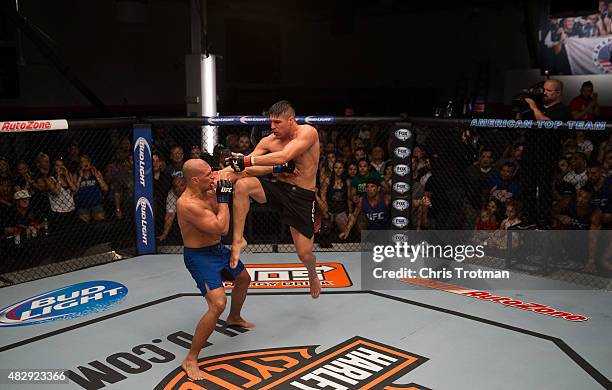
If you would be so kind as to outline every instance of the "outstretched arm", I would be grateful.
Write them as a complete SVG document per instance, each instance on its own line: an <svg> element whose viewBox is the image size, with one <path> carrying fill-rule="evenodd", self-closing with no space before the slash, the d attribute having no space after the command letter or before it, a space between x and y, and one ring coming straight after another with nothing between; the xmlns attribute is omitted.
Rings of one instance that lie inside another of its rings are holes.
<svg viewBox="0 0 612 390"><path fill-rule="evenodd" d="M164 241L168 236L171 228L176 216L176 213L170 212L166 212L165 216L164 217L164 225L162 234L157 238L161 241Z"/></svg>
<svg viewBox="0 0 612 390"><path fill-rule="evenodd" d="M263 155L269 152L268 143L270 142L268 137L263 137L257 144L254 149L251 153L247 155L248 157L259 156Z"/></svg>

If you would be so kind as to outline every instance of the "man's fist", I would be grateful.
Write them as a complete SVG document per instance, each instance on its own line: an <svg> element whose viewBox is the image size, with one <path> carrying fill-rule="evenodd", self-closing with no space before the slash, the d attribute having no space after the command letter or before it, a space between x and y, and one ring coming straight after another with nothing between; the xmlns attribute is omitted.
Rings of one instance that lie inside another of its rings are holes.
<svg viewBox="0 0 612 390"><path fill-rule="evenodd" d="M234 155L225 159L225 165L228 166L232 167L232 168L235 172L239 172L244 171L246 167L248 167L252 166L250 157L246 157L243 155Z"/></svg>
<svg viewBox="0 0 612 390"><path fill-rule="evenodd" d="M273 173L293 173L295 170L296 166L294 161L292 160L291 160L286 163L281 165L274 165L273 168Z"/></svg>
<svg viewBox="0 0 612 390"><path fill-rule="evenodd" d="M232 196L233 191L233 187L231 181L224 179L219 179L217 183L216 190L217 199L218 203L229 203Z"/></svg>

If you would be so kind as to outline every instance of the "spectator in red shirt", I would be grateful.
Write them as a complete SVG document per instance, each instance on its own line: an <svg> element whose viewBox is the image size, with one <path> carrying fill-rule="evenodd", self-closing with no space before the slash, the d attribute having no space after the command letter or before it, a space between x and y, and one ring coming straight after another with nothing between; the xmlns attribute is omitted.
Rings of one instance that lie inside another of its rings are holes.
<svg viewBox="0 0 612 390"><path fill-rule="evenodd" d="M570 103L569 108L572 114L573 118L577 120L590 121L594 120L600 113L600 107L597 101L597 93L592 92L594 89L592 81L587 81L582 84L579 96L575 96Z"/></svg>

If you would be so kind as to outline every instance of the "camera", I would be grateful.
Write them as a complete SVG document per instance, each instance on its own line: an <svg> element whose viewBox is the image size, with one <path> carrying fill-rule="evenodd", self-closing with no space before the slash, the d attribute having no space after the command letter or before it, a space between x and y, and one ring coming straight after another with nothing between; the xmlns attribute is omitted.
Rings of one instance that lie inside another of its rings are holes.
<svg viewBox="0 0 612 390"><path fill-rule="evenodd" d="M200 158L210 165L211 169L214 170L219 170L220 168L218 161L218 159L214 157L214 155L209 154L209 153L205 151L201 153Z"/></svg>
<svg viewBox="0 0 612 390"><path fill-rule="evenodd" d="M222 145L223 144L218 144L214 147L212 155L206 152L205 151L201 153L200 158L205 161L210 165L213 170L221 169L219 162L222 157L223 161L226 158L231 156L231 150Z"/></svg>
<svg viewBox="0 0 612 390"><path fill-rule="evenodd" d="M530 107L524 99L526 98L530 98L535 101L538 106L542 105L544 90L544 81L541 81L528 88L524 89L518 94L513 97L512 102L512 112L525 114L531 111Z"/></svg>

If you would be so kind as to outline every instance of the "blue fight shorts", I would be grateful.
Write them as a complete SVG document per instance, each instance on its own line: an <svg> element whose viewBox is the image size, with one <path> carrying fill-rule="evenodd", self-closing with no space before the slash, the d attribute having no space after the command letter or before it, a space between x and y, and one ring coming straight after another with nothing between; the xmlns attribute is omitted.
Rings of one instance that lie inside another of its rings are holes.
<svg viewBox="0 0 612 390"><path fill-rule="evenodd" d="M234 281L237 276L246 268L240 260L235 269L230 268L229 261L231 251L221 244L216 244L211 246L200 248L184 248L184 261L187 268L195 281L203 296L207 294L206 284L209 290L213 290L217 288L223 287L223 281Z"/></svg>

